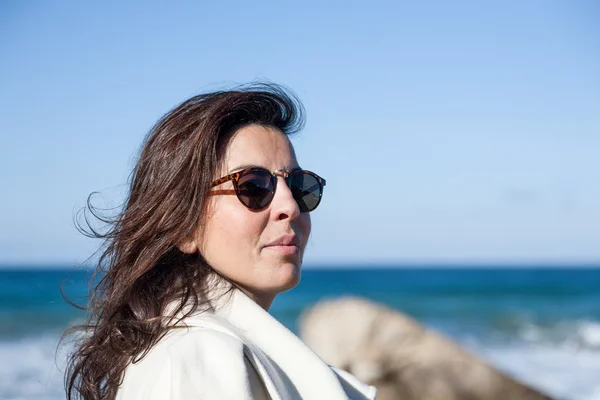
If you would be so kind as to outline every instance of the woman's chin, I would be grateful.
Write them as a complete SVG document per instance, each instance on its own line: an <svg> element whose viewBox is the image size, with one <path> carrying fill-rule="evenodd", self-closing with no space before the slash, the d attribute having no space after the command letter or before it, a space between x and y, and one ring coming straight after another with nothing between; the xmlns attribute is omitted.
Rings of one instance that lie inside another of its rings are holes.
<svg viewBox="0 0 600 400"><path fill-rule="evenodd" d="M272 270L269 279L269 283L265 286L269 286L270 291L275 294L291 290L299 284L301 275L301 267L294 263L288 262L290 263L284 263L276 267Z"/></svg>

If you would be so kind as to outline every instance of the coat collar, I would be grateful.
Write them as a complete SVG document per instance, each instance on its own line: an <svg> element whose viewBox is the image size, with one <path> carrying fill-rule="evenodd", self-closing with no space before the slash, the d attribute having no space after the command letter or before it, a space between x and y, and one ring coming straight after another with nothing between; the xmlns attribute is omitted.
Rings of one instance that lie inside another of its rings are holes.
<svg viewBox="0 0 600 400"><path fill-rule="evenodd" d="M246 354L262 377L266 388L272 399L314 399L325 398L333 400L362 400L375 398L375 388L362 383L349 374L334 370L325 363L295 335L241 291L232 287L230 294L217 297L211 301L212 307L211 311L195 313L184 320L187 325L205 326L228 331L228 333L240 338L250 351Z"/></svg>

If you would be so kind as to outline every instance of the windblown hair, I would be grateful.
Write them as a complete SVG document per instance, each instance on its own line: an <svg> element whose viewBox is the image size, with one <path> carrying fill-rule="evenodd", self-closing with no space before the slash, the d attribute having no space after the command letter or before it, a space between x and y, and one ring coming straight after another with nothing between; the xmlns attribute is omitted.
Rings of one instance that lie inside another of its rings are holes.
<svg viewBox="0 0 600 400"><path fill-rule="evenodd" d="M70 356L65 378L67 399L114 399L128 363L139 361L171 328L175 315L186 317L206 303L213 271L200 254L184 254L176 246L204 225L209 188L223 164L227 146L232 135L239 128L252 124L276 127L287 135L298 132L304 125L303 107L295 96L279 86L271 84L258 84L198 95L184 102L161 118L147 135L131 177L129 194L121 211L112 218L103 217L88 199L82 233L104 240L100 256L94 271L98 284L90 284L87 322L68 329L65 334L81 333ZM103 234L92 227L91 218L109 225Z"/></svg>

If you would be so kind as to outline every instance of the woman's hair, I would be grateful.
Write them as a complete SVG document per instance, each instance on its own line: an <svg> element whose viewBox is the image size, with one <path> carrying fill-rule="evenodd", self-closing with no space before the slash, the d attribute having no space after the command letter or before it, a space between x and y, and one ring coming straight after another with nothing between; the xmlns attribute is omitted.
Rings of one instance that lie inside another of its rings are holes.
<svg viewBox="0 0 600 400"><path fill-rule="evenodd" d="M304 122L302 105L295 96L279 86L271 84L255 84L228 91L220 91L198 95L184 102L161 118L147 135L131 177L129 193L122 209L114 218L104 218L91 204L89 197L85 213L85 228L80 229L87 235L105 240L93 275L99 279L97 284L91 284L87 309L90 314L86 323L70 328L66 333L83 333L70 356L65 378L65 385L68 399L114 399L127 365L142 358L148 351L171 327L175 315L186 317L206 303L209 286L207 282L213 271L200 254L184 254L175 246L204 224L207 194L211 183L222 166L231 134L241 127L252 124L276 127L287 135L300 131ZM90 222L90 215L110 227L105 233L98 232Z"/></svg>

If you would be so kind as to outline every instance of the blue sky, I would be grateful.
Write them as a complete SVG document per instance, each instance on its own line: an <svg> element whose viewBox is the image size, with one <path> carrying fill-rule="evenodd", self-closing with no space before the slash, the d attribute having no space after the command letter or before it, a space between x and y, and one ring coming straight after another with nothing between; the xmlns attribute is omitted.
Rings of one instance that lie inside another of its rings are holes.
<svg viewBox="0 0 600 400"><path fill-rule="evenodd" d="M120 202L142 138L157 119L177 103L194 94L259 79L283 84L296 91L307 109L307 127L294 141L301 165L325 177L328 183L323 203L313 215L313 232L305 260L307 265L353 263L467 262L471 263L600 262L600 73L600 8L595 1L417 2L228 2L181 2L177 6L155 2L13 2L0 4L0 190L0 263L71 263L84 261L100 243L83 237L74 228L73 217L91 191L100 191L107 205Z"/></svg>

